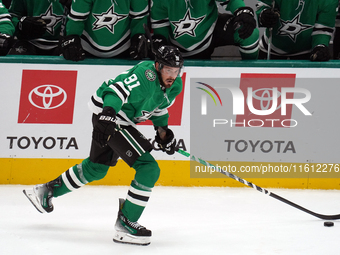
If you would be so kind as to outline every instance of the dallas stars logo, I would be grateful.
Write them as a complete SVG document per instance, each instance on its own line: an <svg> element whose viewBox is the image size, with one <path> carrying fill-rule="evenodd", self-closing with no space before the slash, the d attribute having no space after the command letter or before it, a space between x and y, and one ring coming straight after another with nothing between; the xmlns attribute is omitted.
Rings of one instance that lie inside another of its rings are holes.
<svg viewBox="0 0 340 255"><path fill-rule="evenodd" d="M202 22L206 15L196 18L192 18L190 11L190 9L188 9L184 17L178 21L173 21L171 22L175 28L174 33L174 37L175 39L185 34L194 37L196 36L195 31L195 30L200 23Z"/></svg>
<svg viewBox="0 0 340 255"><path fill-rule="evenodd" d="M142 122L147 120L152 116L153 112L149 112L145 110L143 110L141 111L142 115L143 116L137 117L136 117L133 119L137 122Z"/></svg>
<svg viewBox="0 0 340 255"><path fill-rule="evenodd" d="M114 12L114 6L111 6L109 10L100 14L94 14L93 12L93 15L96 20L93 24L93 30L97 30L105 27L112 33L114 33L114 26L120 21L126 18L127 18L128 15L124 15L118 14Z"/></svg>
<svg viewBox="0 0 340 255"><path fill-rule="evenodd" d="M51 3L48 9L47 9L45 13L41 15L41 17L46 23L46 31L52 35L54 35L55 29L59 22L62 20L63 16L61 15L57 15L53 13L53 7Z"/></svg>
<svg viewBox="0 0 340 255"><path fill-rule="evenodd" d="M278 30L278 35L288 36L293 42L296 42L296 39L297 37L300 33L313 27L313 26L305 24L302 24L300 21L300 17L301 13L299 13L290 21L285 21L281 19L280 18L281 24L281 25L279 29Z"/></svg>

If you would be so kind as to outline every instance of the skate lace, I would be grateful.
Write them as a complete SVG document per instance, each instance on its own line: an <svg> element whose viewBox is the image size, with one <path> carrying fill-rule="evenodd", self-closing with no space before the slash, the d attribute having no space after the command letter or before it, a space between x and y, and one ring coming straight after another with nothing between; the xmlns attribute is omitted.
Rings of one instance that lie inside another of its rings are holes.
<svg viewBox="0 0 340 255"><path fill-rule="evenodd" d="M126 219L127 223L132 227L135 229L142 229L145 227L141 226L138 222L131 222L130 220Z"/></svg>

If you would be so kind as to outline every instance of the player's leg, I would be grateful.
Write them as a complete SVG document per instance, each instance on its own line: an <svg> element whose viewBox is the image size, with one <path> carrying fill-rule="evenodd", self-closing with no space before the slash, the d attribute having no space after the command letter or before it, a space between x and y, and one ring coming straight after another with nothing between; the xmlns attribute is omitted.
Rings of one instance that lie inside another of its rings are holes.
<svg viewBox="0 0 340 255"><path fill-rule="evenodd" d="M116 164L118 157L109 146L103 148L94 141L92 141L90 153L90 157L85 159L80 163L70 168L55 179L47 183L35 185L34 187L23 191L24 193L39 212L43 213L48 212L52 212L54 208L52 202L52 197L58 197L75 190L90 182L104 178L110 166L114 166ZM94 116L92 121L96 121L96 116Z"/></svg>
<svg viewBox="0 0 340 255"><path fill-rule="evenodd" d="M116 233L114 237L114 241L119 242L146 245L150 243L151 231L142 226L137 222L148 202L152 189L159 177L160 171L158 164L149 152L152 148L152 146L146 138L133 127L127 127L115 133L115 137L111 139L109 145L129 166L134 168L136 171L135 177L130 186L125 200L120 199L120 207L116 223Z"/></svg>
<svg viewBox="0 0 340 255"><path fill-rule="evenodd" d="M70 168L65 172L55 179L49 182L43 184L39 184L30 189L26 189L23 191L24 193L39 212L43 213L48 212L52 212L54 208L52 202L52 198L60 196L80 188L81 187L90 182L104 178L109 168L110 167L102 164L94 163L88 158L80 163Z"/></svg>
<svg viewBox="0 0 340 255"><path fill-rule="evenodd" d="M146 153L139 157L136 161L132 166L136 171L135 177L130 186L124 206L122 210L124 214L130 220L134 222L138 220L142 214L143 211L146 206L148 201L151 194L152 189L157 181L159 177L160 171L158 164L148 151Z"/></svg>
<svg viewBox="0 0 340 255"><path fill-rule="evenodd" d="M60 186L53 188L53 197L58 197L70 192L78 189L86 184L94 181L99 180L105 177L109 168L109 165L94 163L91 159L91 157L84 159L81 163L74 166L69 169L58 177L61 181Z"/></svg>
<svg viewBox="0 0 340 255"><path fill-rule="evenodd" d="M154 185L158 179L160 171L157 163L150 154L151 153L147 152L139 157L133 166L136 171L135 177L130 186L125 201L120 199L120 210L119 210L115 228L116 228L116 233L113 239L117 242L130 243L135 244L146 245L150 243L150 239L152 234L151 230L147 229L138 223L138 221L144 210L150 197Z"/></svg>

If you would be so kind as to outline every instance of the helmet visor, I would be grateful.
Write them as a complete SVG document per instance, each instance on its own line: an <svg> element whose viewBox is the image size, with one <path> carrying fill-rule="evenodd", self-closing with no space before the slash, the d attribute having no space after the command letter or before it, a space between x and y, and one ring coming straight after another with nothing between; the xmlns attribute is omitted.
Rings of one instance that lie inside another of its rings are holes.
<svg viewBox="0 0 340 255"><path fill-rule="evenodd" d="M179 76L181 70L182 69L178 67L174 67L166 66L165 64L161 70L164 74L168 76L175 77Z"/></svg>

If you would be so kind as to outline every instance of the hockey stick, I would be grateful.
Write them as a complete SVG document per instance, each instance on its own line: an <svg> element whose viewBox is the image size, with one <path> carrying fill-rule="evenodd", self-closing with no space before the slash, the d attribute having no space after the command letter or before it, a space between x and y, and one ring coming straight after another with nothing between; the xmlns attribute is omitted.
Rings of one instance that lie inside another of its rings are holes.
<svg viewBox="0 0 340 255"><path fill-rule="evenodd" d="M252 188L256 190L272 197L278 200L296 208L307 213L324 220L333 220L340 219L340 214L334 215L324 215L313 212L284 198L256 185L241 178L233 174L226 171L219 171L221 173L235 180ZM219 170L215 166L206 161L196 157L193 155L178 148L177 152L185 156L206 166L215 167L213 168L217 171Z"/></svg>
<svg viewBox="0 0 340 255"><path fill-rule="evenodd" d="M157 53L153 46L153 42L151 33L149 28L147 24L146 25L144 22L143 27L145 31L146 38L148 39L150 43L150 47L152 54L154 54L155 57Z"/></svg>
<svg viewBox="0 0 340 255"><path fill-rule="evenodd" d="M271 28L273 27L269 28L269 34L268 43L267 56L267 60L270 60L271 47L272 41L273 28ZM273 0L272 4L272 8L274 11L275 1Z"/></svg>
<svg viewBox="0 0 340 255"><path fill-rule="evenodd" d="M272 33L273 28L269 28L269 34L268 43L267 56L267 60L270 60L271 44L273 43L271 43L272 39L272 35L273 31Z"/></svg>
<svg viewBox="0 0 340 255"><path fill-rule="evenodd" d="M69 14L70 10L65 4L64 8L62 20L60 32L60 35L61 37L66 36L66 27L67 17Z"/></svg>

